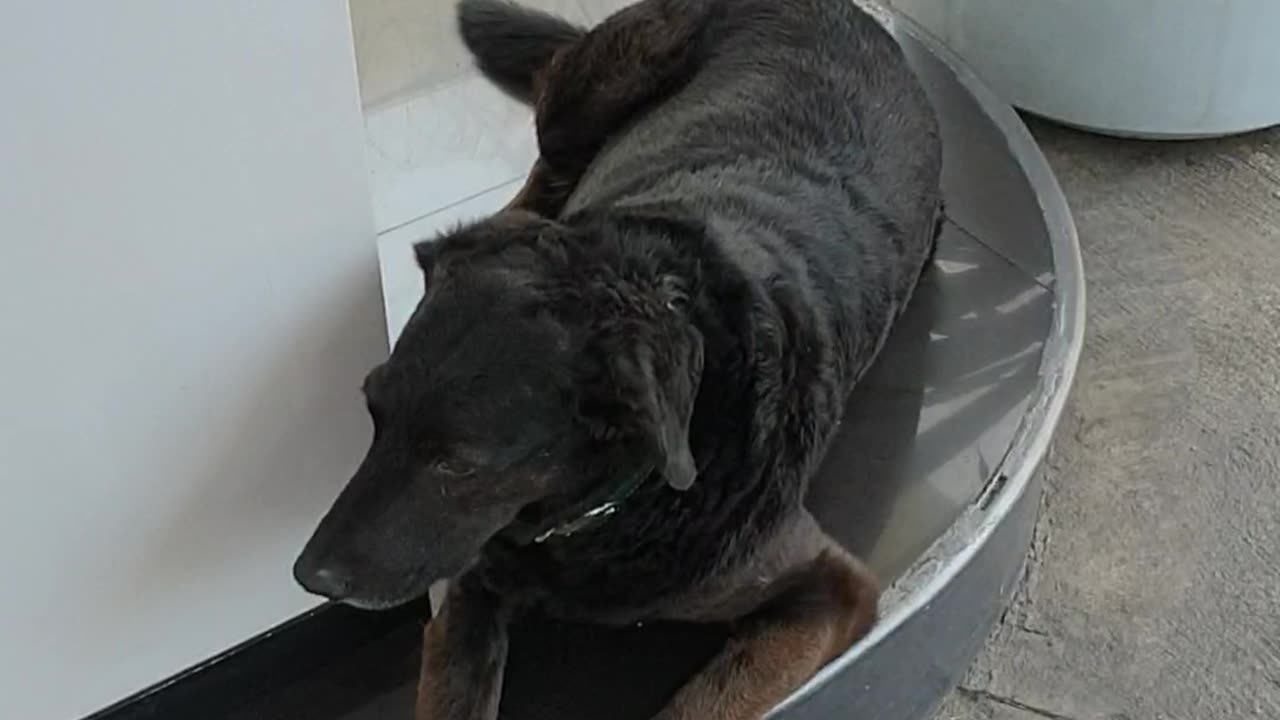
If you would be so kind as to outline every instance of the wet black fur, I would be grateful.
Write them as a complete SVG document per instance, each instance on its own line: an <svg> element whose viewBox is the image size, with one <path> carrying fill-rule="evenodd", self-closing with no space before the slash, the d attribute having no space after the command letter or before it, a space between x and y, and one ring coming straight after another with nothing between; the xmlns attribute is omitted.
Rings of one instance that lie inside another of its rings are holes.
<svg viewBox="0 0 1280 720"><path fill-rule="evenodd" d="M386 365L373 373L368 387L378 433L368 458L299 559L299 580L319 566L340 566L345 577L332 594L366 606L406 602L434 580L469 570L502 596L571 617L612 623L680 615L689 596L715 595L720 579L741 570L801 516L806 486L839 422L847 395L877 353L930 255L939 203L940 146L933 111L891 37L847 0L646 0L628 11L679 21L684 44L659 83L650 74L635 82L651 95L609 126L567 112L551 126L586 139L543 148L545 159L581 170L555 219L512 213L462 228L418 248L429 290ZM530 98L541 64L581 33L565 23L493 0L466 0L461 4L464 35L481 68L515 95ZM531 542L551 522L586 510L606 490L638 470L650 477L607 521L576 535ZM461 469L449 458L458 444L471 447ZM600 73L599 65L558 71Z"/></svg>

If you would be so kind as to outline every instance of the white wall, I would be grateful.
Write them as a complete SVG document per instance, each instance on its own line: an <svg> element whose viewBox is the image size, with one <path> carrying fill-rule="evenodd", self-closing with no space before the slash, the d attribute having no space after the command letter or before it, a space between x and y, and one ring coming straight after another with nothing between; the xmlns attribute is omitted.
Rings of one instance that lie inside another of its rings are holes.
<svg viewBox="0 0 1280 720"><path fill-rule="evenodd" d="M0 717L27 720L71 720L127 695L312 606L288 574L293 555L362 452L368 433L357 390L362 373L383 354L385 345L348 16L344 0L218 0L209 2L22 0L4 6L0 41Z"/></svg>

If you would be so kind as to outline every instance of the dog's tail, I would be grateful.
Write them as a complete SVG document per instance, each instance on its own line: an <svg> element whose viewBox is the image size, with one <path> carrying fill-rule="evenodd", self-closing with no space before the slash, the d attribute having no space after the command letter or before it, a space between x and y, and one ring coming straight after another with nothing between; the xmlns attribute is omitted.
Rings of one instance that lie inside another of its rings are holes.
<svg viewBox="0 0 1280 720"><path fill-rule="evenodd" d="M558 17L505 0L461 0L457 7L458 24L460 35L482 73L497 86L520 101L532 105L536 100L536 77L547 67L556 51L575 42L583 36L584 30Z"/></svg>

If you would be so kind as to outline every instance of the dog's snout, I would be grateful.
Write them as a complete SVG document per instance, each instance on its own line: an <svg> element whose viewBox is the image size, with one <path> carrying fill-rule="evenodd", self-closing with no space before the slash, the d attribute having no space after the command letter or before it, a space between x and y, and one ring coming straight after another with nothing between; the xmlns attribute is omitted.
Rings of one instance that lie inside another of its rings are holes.
<svg viewBox="0 0 1280 720"><path fill-rule="evenodd" d="M349 572L338 566L329 564L315 565L300 560L294 567L294 576L298 583L306 590L311 593L334 600L343 600L350 594L352 586L352 578Z"/></svg>

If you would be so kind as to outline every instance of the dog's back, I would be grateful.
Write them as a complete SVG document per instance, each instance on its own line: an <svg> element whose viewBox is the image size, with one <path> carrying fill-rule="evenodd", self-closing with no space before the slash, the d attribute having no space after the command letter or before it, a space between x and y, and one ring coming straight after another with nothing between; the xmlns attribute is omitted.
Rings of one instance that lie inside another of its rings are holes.
<svg viewBox="0 0 1280 720"><path fill-rule="evenodd" d="M905 304L931 247L939 196L941 153L933 110L895 42L875 20L847 0L689 0L689 15L702 21L700 61L684 88L662 103L661 112L644 114L601 151L580 181L565 210L566 216L593 206L667 204L685 208L711 223L729 260L756 279L785 284L825 316L839 352L845 383L854 381L883 338L880 332Z"/></svg>

